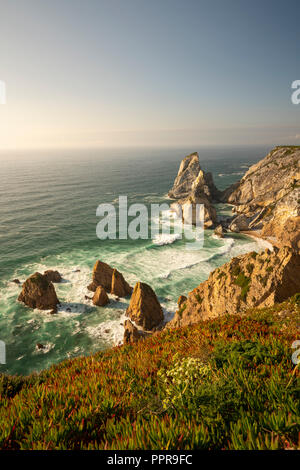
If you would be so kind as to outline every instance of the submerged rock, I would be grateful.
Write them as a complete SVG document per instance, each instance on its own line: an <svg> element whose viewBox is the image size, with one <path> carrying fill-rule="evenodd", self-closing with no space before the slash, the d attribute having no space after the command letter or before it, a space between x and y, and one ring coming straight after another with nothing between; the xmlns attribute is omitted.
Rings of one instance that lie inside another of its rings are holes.
<svg viewBox="0 0 300 470"><path fill-rule="evenodd" d="M62 277L60 273L58 271L54 270L48 270L44 272L44 277L45 275L48 280L49 281L55 283L60 283L62 279Z"/></svg>
<svg viewBox="0 0 300 470"><path fill-rule="evenodd" d="M22 290L18 298L18 300L22 302L28 306L32 308L37 308L43 310L48 310L52 309L53 313L57 311L57 305L59 302L53 284L47 278L47 277L38 272L30 276L24 283L22 289Z"/></svg>
<svg viewBox="0 0 300 470"><path fill-rule="evenodd" d="M104 306L108 304L109 303L109 299L107 294L105 290L102 286L98 286L92 299L94 305L99 306Z"/></svg>
<svg viewBox="0 0 300 470"><path fill-rule="evenodd" d="M174 318L168 323L168 327L179 327L195 323L201 320L217 317L221 315L241 313L252 307L267 307L272 305L276 302L281 302L300 291L300 256L298 252L288 247L273 250L266 250L260 254L253 252L236 257L211 273L207 281L203 282L190 293L187 299L176 312Z"/></svg>
<svg viewBox="0 0 300 470"><path fill-rule="evenodd" d="M146 330L151 330L160 325L164 319L163 312L162 308L154 292L150 286L142 282L138 282L135 286L132 294L129 306L126 311L126 315L133 321L138 325L143 327Z"/></svg>

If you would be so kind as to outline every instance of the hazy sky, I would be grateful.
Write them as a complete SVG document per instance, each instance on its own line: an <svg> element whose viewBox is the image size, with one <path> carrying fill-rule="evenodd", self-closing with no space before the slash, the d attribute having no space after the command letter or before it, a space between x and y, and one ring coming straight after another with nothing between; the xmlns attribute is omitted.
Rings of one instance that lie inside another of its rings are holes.
<svg viewBox="0 0 300 470"><path fill-rule="evenodd" d="M263 144L300 143L300 105L291 104L291 83L300 78L300 0L249 0L0 0L0 80L5 81L7 89L7 105L0 105L0 148L63 147L84 147L122 145L160 145Z"/></svg>

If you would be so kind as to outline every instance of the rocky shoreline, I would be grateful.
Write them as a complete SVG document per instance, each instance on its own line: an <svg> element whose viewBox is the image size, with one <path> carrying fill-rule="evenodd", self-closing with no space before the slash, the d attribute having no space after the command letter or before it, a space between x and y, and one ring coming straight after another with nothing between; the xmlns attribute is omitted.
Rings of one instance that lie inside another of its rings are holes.
<svg viewBox="0 0 300 470"><path fill-rule="evenodd" d="M195 224L195 206L203 203L205 212L204 228L214 228L216 236L223 237L225 232L238 232L253 238L263 239L273 246L273 250L266 249L262 254L254 252L239 256L213 271L208 278L186 296L181 295L178 300L178 308L173 319L165 325L163 311L155 293L149 285L138 281L133 289L118 270L99 260L95 264L88 289L93 292L93 297L89 298L95 306L102 307L110 302L108 293L121 298L131 296L129 305L126 311L127 319L124 323L124 343L135 342L165 328L181 327L209 318L214 318L225 314L242 312L250 307L270 306L300 292L300 186L299 181L300 147L276 147L262 160L250 168L241 180L222 192L216 188L211 174L203 171L200 166L198 153L191 154L183 159L173 186L167 195L176 201L171 206L174 211L186 206L191 207L189 223ZM56 271L45 271L45 274L35 273L24 282L18 300L31 307L56 313L59 302L53 283L62 281L61 274ZM218 221L214 203L223 202L233 205L233 216ZM184 209L180 214L185 217Z"/></svg>

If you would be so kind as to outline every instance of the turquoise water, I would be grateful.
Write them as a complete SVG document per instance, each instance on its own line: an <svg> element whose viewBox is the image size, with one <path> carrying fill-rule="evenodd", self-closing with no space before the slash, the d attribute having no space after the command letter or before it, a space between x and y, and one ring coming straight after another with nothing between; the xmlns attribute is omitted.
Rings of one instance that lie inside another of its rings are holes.
<svg viewBox="0 0 300 470"><path fill-rule="evenodd" d="M128 195L128 203L141 202L146 204L168 202L166 195L177 173L180 160L195 149L105 149L94 151L9 152L0 154L1 173L0 178L0 220L1 224L0 245L0 339L6 343L7 363L0 366L0 372L28 374L33 371L38 371L66 358L91 353L118 343L123 337L122 323L128 300L114 300L105 308L94 307L84 296L90 294L86 288L91 278L92 268L96 260L100 259L118 268L132 285L138 280L149 283L155 290L164 309L166 318L171 318L175 310L177 297L188 292L208 277L211 270L227 261L233 256L250 250L264 248L262 244L244 236L229 234L222 240L214 238L211 230L206 231L203 249L187 251L184 239L160 246L155 245L152 240L99 240L96 236L96 226L99 220L96 216L96 208L102 202L115 203L119 195ZM249 166L264 157L268 148L198 148L202 169L213 172L216 187L223 189L242 176ZM57 268L63 276L65 282L54 285L62 305L57 315L52 315L27 308L16 301L21 287L9 281L14 278L22 280L34 272ZM222 214L230 213L230 207L219 204L218 211ZM36 351L36 343L42 343L46 348L41 351Z"/></svg>

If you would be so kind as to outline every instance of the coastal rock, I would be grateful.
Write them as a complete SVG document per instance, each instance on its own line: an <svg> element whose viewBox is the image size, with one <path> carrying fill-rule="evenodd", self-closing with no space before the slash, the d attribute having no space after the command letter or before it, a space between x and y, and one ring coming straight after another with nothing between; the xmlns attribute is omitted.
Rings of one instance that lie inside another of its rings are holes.
<svg viewBox="0 0 300 470"><path fill-rule="evenodd" d="M197 197L205 196L210 200L218 198L219 192L215 186L213 180L211 173L206 173L201 169L199 161L199 156L197 152L194 152L183 159L180 165L178 173L171 190L169 191L168 196L175 199L184 199L190 196Z"/></svg>
<svg viewBox="0 0 300 470"><path fill-rule="evenodd" d="M109 303L109 299L107 294L105 290L102 286L98 286L92 299L94 305L99 306L104 306L108 304Z"/></svg>
<svg viewBox="0 0 300 470"><path fill-rule="evenodd" d="M300 217L293 217L287 219L284 223L280 224L275 220L277 219L271 221L264 226L261 235L264 237L274 237L284 246L290 246L296 250L300 253Z"/></svg>
<svg viewBox="0 0 300 470"><path fill-rule="evenodd" d="M172 189L169 191L168 196L179 201L171 205L171 209L175 211L177 215L184 222L188 224L197 225L199 217L198 205L203 205L204 211L204 228L210 228L214 226L217 221L216 211L212 204L212 200L218 199L219 193L213 182L212 173L205 173L200 166L198 153L196 152L182 159L179 170Z"/></svg>
<svg viewBox="0 0 300 470"><path fill-rule="evenodd" d="M11 282L17 284L18 285L22 284L21 283L19 279L15 279L11 280Z"/></svg>
<svg viewBox="0 0 300 470"><path fill-rule="evenodd" d="M49 282L58 283L60 283L62 279L62 277L60 273L58 271L54 270L48 270L44 272L44 277L45 275Z"/></svg>
<svg viewBox="0 0 300 470"><path fill-rule="evenodd" d="M111 292L111 287L113 271L113 268L111 267L107 264L99 260L95 263L93 270L92 278L92 282L88 287L88 289L95 292L98 286L102 286L106 291L107 292Z"/></svg>
<svg viewBox="0 0 300 470"><path fill-rule="evenodd" d="M132 289L126 281L121 273L107 264L99 260L95 264L93 269L92 282L88 287L89 290L95 292L98 286L102 286L106 291L106 292L111 293L120 297L125 297L131 294Z"/></svg>
<svg viewBox="0 0 300 470"><path fill-rule="evenodd" d="M22 286L22 290L18 298L19 301L23 303L32 308L37 308L43 310L48 310L52 309L53 313L57 311L57 305L59 302L53 285L47 278L47 277L38 272L36 272L27 279Z"/></svg>
<svg viewBox="0 0 300 470"><path fill-rule="evenodd" d="M256 164L250 167L240 182L236 183L222 193L221 200L235 205L235 213L246 217L248 224L248 228L240 228L235 218L232 222L241 230L261 230L262 236L276 237L281 246L287 243L293 246L299 242L294 242L294 237L291 238L286 236L284 228L287 221L290 227L294 224L298 224L297 220L291 223L291 219L300 217L300 147L292 146L280 146L275 148L263 159Z"/></svg>
<svg viewBox="0 0 300 470"><path fill-rule="evenodd" d="M125 297L131 294L133 289L132 288L125 280L123 276L118 270L114 269L113 268L112 281L111 290L111 294L115 295L118 297Z"/></svg>
<svg viewBox="0 0 300 470"><path fill-rule="evenodd" d="M229 228L232 232L236 232L245 231L249 229L249 225L250 221L245 215L241 214L234 218L232 222L230 223Z"/></svg>
<svg viewBox="0 0 300 470"><path fill-rule="evenodd" d="M133 324L130 320L126 320L124 324L124 330L125 328L124 335L123 344L130 344L135 343L141 339L142 338L142 334L141 333Z"/></svg>
<svg viewBox="0 0 300 470"><path fill-rule="evenodd" d="M194 152L184 158L181 162L178 173L175 180L172 189L168 192L169 197L177 199L186 197L190 195L194 181L195 181L201 169L199 161L199 156L197 152Z"/></svg>
<svg viewBox="0 0 300 470"><path fill-rule="evenodd" d="M224 236L224 231L222 225L218 225L214 231L214 234L220 238L223 238Z"/></svg>
<svg viewBox="0 0 300 470"><path fill-rule="evenodd" d="M180 200L178 202L171 204L171 209L175 211L178 217L180 217L184 223L195 225L199 224L200 219L201 221L201 207L203 207L204 229L211 228L217 223L217 216L216 211L214 207L205 196L194 198L196 197L190 196L189 198Z"/></svg>
<svg viewBox="0 0 300 470"><path fill-rule="evenodd" d="M298 252L288 247L283 247L272 252L268 249L258 254L253 252L238 256L211 273L207 281L202 282L199 286L189 293L186 302L177 310L173 319L168 323L168 327L180 327L198 322L198 321L216 317L227 314L234 314L241 313L251 307L261 307L270 306L277 302L281 302L300 291L300 256Z"/></svg>
<svg viewBox="0 0 300 470"><path fill-rule="evenodd" d="M179 309L186 301L187 299L187 297L183 295L179 295L181 296L179 297L177 303Z"/></svg>
<svg viewBox="0 0 300 470"><path fill-rule="evenodd" d="M143 327L144 330L151 330L160 325L164 319L163 312L162 308L154 292L150 286L146 284L138 281L134 288L131 298L129 306L126 311L126 315L139 326Z"/></svg>

